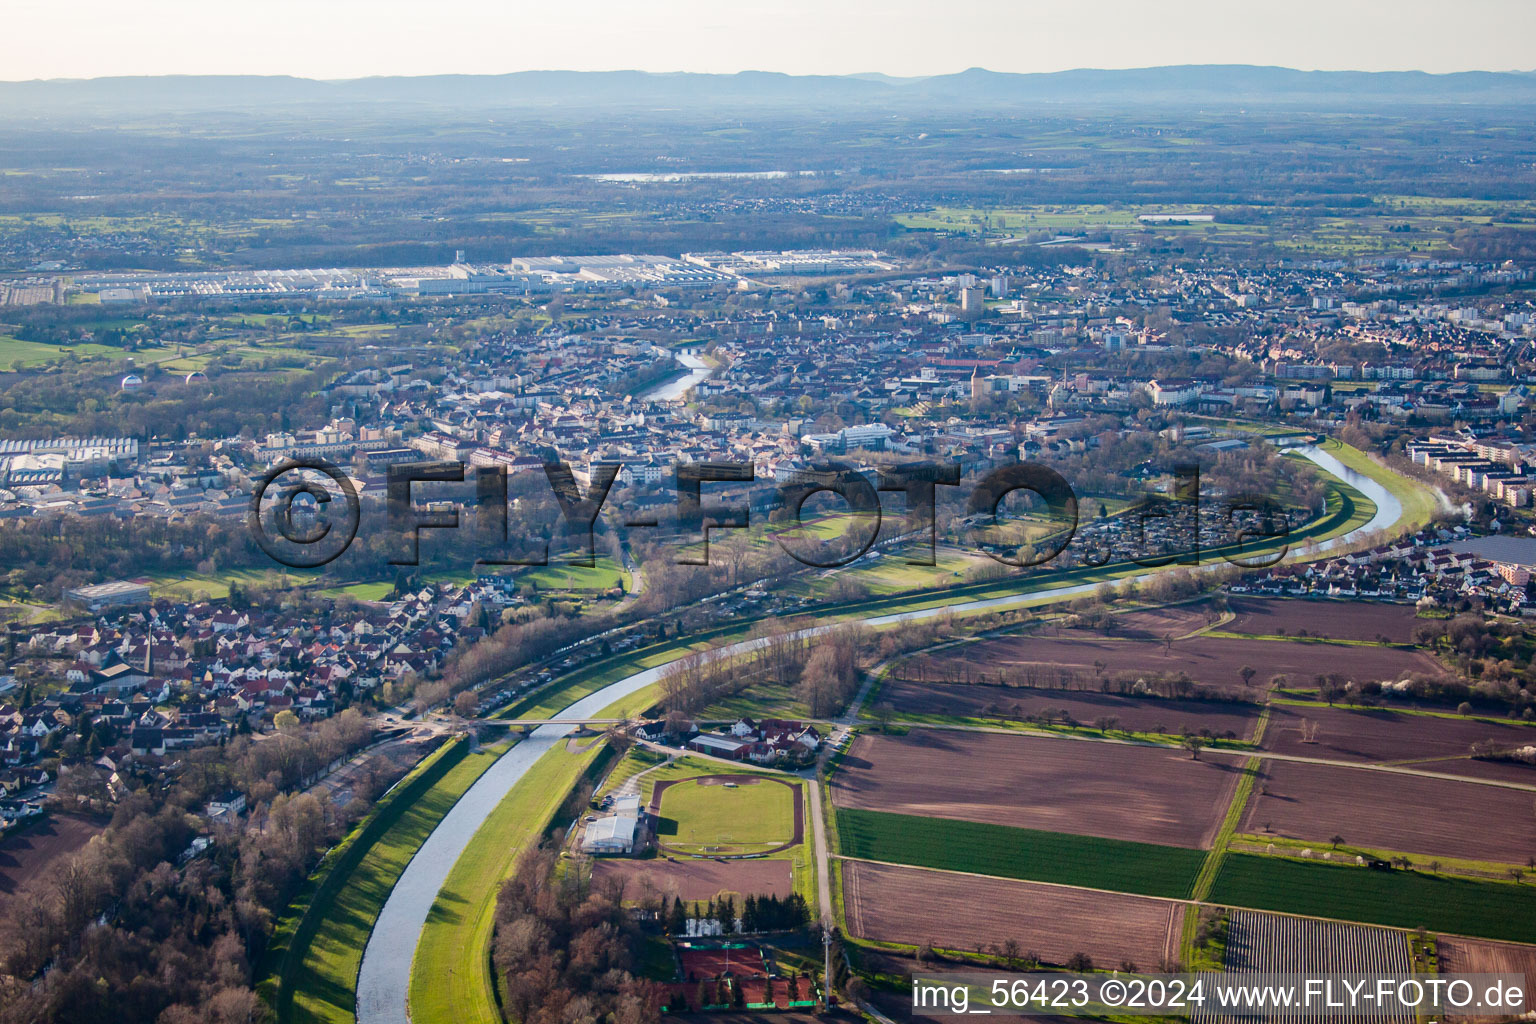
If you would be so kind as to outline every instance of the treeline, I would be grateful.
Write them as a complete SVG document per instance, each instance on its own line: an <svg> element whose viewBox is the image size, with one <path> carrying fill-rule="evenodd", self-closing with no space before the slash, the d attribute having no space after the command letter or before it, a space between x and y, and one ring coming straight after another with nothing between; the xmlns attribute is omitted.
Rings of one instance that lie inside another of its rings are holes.
<svg viewBox="0 0 1536 1024"><path fill-rule="evenodd" d="M826 717L845 707L857 692L866 655L874 648L871 632L860 624L845 623L812 633L803 622L783 623L770 619L756 626L750 642L755 646L745 653L729 654L722 648L693 653L667 666L660 677L661 705L669 714L696 716L714 703L760 682L790 687L795 698L807 706L813 718Z"/></svg>
<svg viewBox="0 0 1536 1024"><path fill-rule="evenodd" d="M656 1024L664 995L658 985L635 975L642 936L638 924L623 906L623 888L594 888L587 870L558 871L558 856L542 846L525 852L497 897L493 965L503 977L507 1014L520 1024L562 1024L609 1021L613 1024Z"/></svg>
<svg viewBox="0 0 1536 1024"><path fill-rule="evenodd" d="M7 586L43 602L56 600L64 589L123 574L125 556L131 559L136 574L191 573L201 566L211 571L219 568L252 565L281 569L252 543L246 531L198 519L177 523L146 516L120 521L100 518L68 519L37 517L19 520L0 529L0 564L12 566L3 577Z"/></svg>
<svg viewBox="0 0 1536 1024"><path fill-rule="evenodd" d="M712 922L718 925L724 934L798 930L811 924L810 910L803 896L792 893L782 899L775 894L746 896L738 913L736 901L730 896L705 902L696 901L690 904L680 898L673 899L663 896L659 917L671 935L687 935L689 922Z"/></svg>

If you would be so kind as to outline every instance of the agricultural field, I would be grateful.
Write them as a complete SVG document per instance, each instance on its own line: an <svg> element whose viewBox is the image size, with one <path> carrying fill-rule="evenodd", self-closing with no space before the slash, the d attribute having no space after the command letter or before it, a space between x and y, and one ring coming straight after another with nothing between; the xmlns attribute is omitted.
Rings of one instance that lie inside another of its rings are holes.
<svg viewBox="0 0 1536 1024"><path fill-rule="evenodd" d="M1442 934L1437 940L1440 973L1523 973L1529 981L1536 978L1536 946L1496 942Z"/></svg>
<svg viewBox="0 0 1536 1024"><path fill-rule="evenodd" d="M1241 910L1229 914L1223 970L1240 974L1348 973L1386 975L1412 973L1412 954L1406 933L1383 928ZM1370 1018L1395 1024L1414 1024L1414 1014L1410 1012ZM1213 1015L1196 1014L1196 1024L1205 1024L1216 1019Z"/></svg>
<svg viewBox="0 0 1536 1024"><path fill-rule="evenodd" d="M857 937L875 941L967 951L1017 942L1021 951L1061 965L1077 953L1085 953L1100 965L1115 966L1127 961L1154 970L1161 960L1176 957L1184 906L1170 901L879 864L845 861L842 865L842 886L848 931Z"/></svg>
<svg viewBox="0 0 1536 1024"><path fill-rule="evenodd" d="M1236 909L1229 914L1224 970L1248 973L1292 973L1338 971L1361 973L1410 973L1412 958L1406 933L1389 929Z"/></svg>
<svg viewBox="0 0 1536 1024"><path fill-rule="evenodd" d="M690 855L736 855L764 853L800 843L803 838L803 797L799 781L789 782L766 776L720 774L657 782L652 792L651 809L656 818L658 843L666 852Z"/></svg>
<svg viewBox="0 0 1536 1024"><path fill-rule="evenodd" d="M1243 597L1234 595L1228 601L1235 618L1219 627L1224 632L1261 636L1305 636L1354 641L1382 641L1401 644L1412 644L1414 627L1422 623L1412 606L1371 602L1298 600Z"/></svg>
<svg viewBox="0 0 1536 1024"><path fill-rule="evenodd" d="M1064 630L1060 636L1043 634L997 637L909 659L903 663L903 673L920 678L1061 687L1096 685L1101 676L1159 677L1182 673L1197 683L1234 692L1262 693L1274 675L1284 675L1294 683L1309 683L1322 672L1334 673L1355 681L1394 681L1415 673L1433 676L1446 674L1444 668L1427 652L1371 645L1321 645L1308 641L1209 636L1156 640L1090 635ZM1257 670L1250 687L1245 687L1238 673L1245 664Z"/></svg>
<svg viewBox="0 0 1536 1024"><path fill-rule="evenodd" d="M104 831L105 823L81 816L49 813L39 820L22 828L0 841L0 896L15 892L38 876L53 862L79 850L94 836Z"/></svg>
<svg viewBox="0 0 1536 1024"><path fill-rule="evenodd" d="M1491 741L1504 749L1536 743L1536 727L1469 717L1403 712L1369 708L1361 709L1276 703L1273 707L1262 745L1264 749L1286 755L1372 763L1414 762L1413 767L1452 774L1478 775L1468 757L1471 744ZM1536 770L1513 763L1509 766L1536 784Z"/></svg>
<svg viewBox="0 0 1536 1024"><path fill-rule="evenodd" d="M1099 692L956 684L926 684L910 680L886 678L875 700L892 704L897 716L948 716L978 718L1003 715L1016 720L1031 717L1068 715L1075 722L1090 726L1108 717L1116 720L1114 728L1136 732L1169 733L1210 731L1211 735L1250 739L1261 709L1257 704L1227 701L1118 696Z"/></svg>
<svg viewBox="0 0 1536 1024"><path fill-rule="evenodd" d="M722 860L690 858L678 861L664 856L645 860L602 858L593 862L593 880L599 884L623 883L626 900L640 900L652 894L665 895L690 901L707 901L723 893L788 896L794 891L792 861L785 859L763 858Z"/></svg>
<svg viewBox="0 0 1536 1024"><path fill-rule="evenodd" d="M831 783L836 807L981 822L1020 828L1201 849L1210 845L1241 772L1231 763L1192 760L1188 754L1168 748L950 730L915 729L905 736L861 735L852 743Z"/></svg>
<svg viewBox="0 0 1536 1024"><path fill-rule="evenodd" d="M1206 856L1200 850L1023 829L991 824L857 810L838 810L836 819L840 853L848 857L944 870L1181 899L1188 897Z"/></svg>
<svg viewBox="0 0 1536 1024"><path fill-rule="evenodd" d="M1261 837L1271 835L1314 842L1324 851L1336 835L1349 845L1387 851L1524 865L1536 852L1536 815L1533 811L1533 792L1365 769L1271 760L1266 762L1241 826L1243 832Z"/></svg>
<svg viewBox="0 0 1536 1024"><path fill-rule="evenodd" d="M1114 613L1109 623L1099 635L1136 639L1151 639L1160 641L1166 637L1180 638L1212 626L1219 616L1204 602L1163 607L1144 608ZM1058 636L1096 635L1088 631L1068 626L1052 631Z"/></svg>
<svg viewBox="0 0 1536 1024"><path fill-rule="evenodd" d="M1508 882L1481 882L1400 870L1386 871L1232 852L1224 859L1209 901L1230 907L1261 909L1409 929L1423 928L1462 935L1536 943L1536 887Z"/></svg>

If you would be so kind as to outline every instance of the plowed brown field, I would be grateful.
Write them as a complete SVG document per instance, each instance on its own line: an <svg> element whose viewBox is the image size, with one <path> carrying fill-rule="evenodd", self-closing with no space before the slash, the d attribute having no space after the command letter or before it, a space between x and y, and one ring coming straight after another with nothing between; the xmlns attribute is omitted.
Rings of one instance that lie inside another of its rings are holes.
<svg viewBox="0 0 1536 1024"><path fill-rule="evenodd" d="M1092 725L1105 718L1115 718L1117 729L1170 732L1209 730L1215 736L1250 737L1260 709L1257 704L1228 701L1211 701L1132 697L1078 690L1042 690L990 685L928 684L899 679L885 681L876 700L888 702L900 713L981 717L996 709L1013 719L1066 712L1078 723Z"/></svg>
<svg viewBox="0 0 1536 1024"><path fill-rule="evenodd" d="M1413 606L1357 601L1304 600L1242 597L1232 596L1229 606L1236 616L1234 620L1220 627L1223 631L1256 635L1301 635L1346 640L1374 641L1382 638L1391 643L1412 643L1414 627L1425 620L1418 619Z"/></svg>
<svg viewBox="0 0 1536 1024"><path fill-rule="evenodd" d="M1015 940L1023 952L1033 953L1050 963L1061 964L1080 951L1100 965L1115 966L1126 960L1145 968L1155 968L1160 959L1176 957L1184 905L1171 901L855 861L842 862L845 907L850 931L860 937L874 940L970 951Z"/></svg>
<svg viewBox="0 0 1536 1024"><path fill-rule="evenodd" d="M836 806L984 822L1042 830L1199 848L1210 844L1241 771L1230 761L1192 760L1188 754L1166 748L951 730L915 729L906 736L862 735L852 745L831 782Z"/></svg>
<svg viewBox="0 0 1536 1024"><path fill-rule="evenodd" d="M36 877L52 862L83 847L91 837L101 832L105 826L74 815L49 814L40 822L29 826L0 843L0 893L12 893Z"/></svg>
<svg viewBox="0 0 1536 1024"><path fill-rule="evenodd" d="M755 859L717 861L708 859L678 859L674 861L657 858L648 860L598 859L593 866L593 880L600 884L622 879L626 885L625 899L635 899L652 892L694 901L708 901L724 891L742 894L787 896L793 891L791 863L787 860Z"/></svg>
<svg viewBox="0 0 1536 1024"><path fill-rule="evenodd" d="M1388 762L1466 757L1472 744L1491 741L1506 749L1536 743L1536 727L1489 722L1474 719L1408 714L1384 710L1277 705L1273 707L1262 747L1278 753L1327 759L1369 762ZM1458 770L1454 762L1423 767L1455 774L1476 774L1475 770Z"/></svg>
<svg viewBox="0 0 1536 1024"><path fill-rule="evenodd" d="M1092 684L1101 674L1112 676L1134 674L1152 677L1183 673L1196 682L1237 692L1245 690L1238 672L1245 664L1257 669L1250 692L1259 693L1276 674L1285 674L1292 683L1310 683L1318 674L1335 673L1355 681L1395 681L1411 674L1442 675L1445 669L1424 651L1375 646L1198 636L1185 640L1160 641L1087 636L1065 631L1062 636L1042 635L999 637L914 657L901 665L900 674L907 678L995 682L1054 687Z"/></svg>
<svg viewBox="0 0 1536 1024"><path fill-rule="evenodd" d="M1319 842L1318 854L1326 850L1333 835L1341 836L1348 845L1429 856L1441 856L1524 864L1536 851L1536 794L1521 790L1352 768L1267 760L1242 823L1243 831L1260 834L1270 831L1281 836Z"/></svg>

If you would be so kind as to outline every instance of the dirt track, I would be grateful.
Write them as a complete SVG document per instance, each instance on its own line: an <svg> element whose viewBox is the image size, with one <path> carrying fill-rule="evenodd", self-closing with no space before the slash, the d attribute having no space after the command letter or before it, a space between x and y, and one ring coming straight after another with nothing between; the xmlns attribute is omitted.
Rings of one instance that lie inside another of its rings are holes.
<svg viewBox="0 0 1536 1024"><path fill-rule="evenodd" d="M1161 959L1176 957L1184 905L1172 901L846 860L842 865L848 925L854 935L870 939L969 951L1016 941L1022 952L1035 954L1049 963L1062 964L1078 951L1089 955L1098 966L1117 967L1125 960L1153 970Z"/></svg>
<svg viewBox="0 0 1536 1024"><path fill-rule="evenodd" d="M984 733L916 729L905 736L862 735L854 742L832 781L834 803L839 806L924 816L978 821L1043 830L1200 848L1209 846L1240 772L1229 760L1192 760L1187 753L1163 748Z"/></svg>
<svg viewBox="0 0 1536 1024"><path fill-rule="evenodd" d="M682 784L722 785L728 783L739 785L775 784L784 785L793 792L793 831L789 841L766 850L756 851L756 854L774 853L789 849L804 842L805 819L803 786L797 783L767 776L757 776L725 773L657 782L653 789L648 812L659 821L663 794L672 786Z"/></svg>

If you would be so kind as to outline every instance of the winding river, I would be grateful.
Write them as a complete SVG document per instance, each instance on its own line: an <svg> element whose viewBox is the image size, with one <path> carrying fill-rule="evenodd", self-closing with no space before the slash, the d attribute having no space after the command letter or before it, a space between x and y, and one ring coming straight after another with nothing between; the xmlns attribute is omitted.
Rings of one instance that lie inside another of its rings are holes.
<svg viewBox="0 0 1536 1024"><path fill-rule="evenodd" d="M576 730L574 725L541 726L490 766L456 803L410 861L383 908L366 947L357 986L357 1019L360 1024L408 1024L407 1000L415 949L430 911L452 867L491 812L539 758ZM1369 522L1340 536L1303 549L1301 554L1313 554L1392 526L1402 518L1403 506L1382 484L1348 467L1333 456L1311 445L1291 449L1368 497L1378 510ZM876 616L861 621L875 627L947 614L998 608L1048 596L1063 598L1094 591L1100 583L1073 585ZM664 665L635 673L569 705L552 718L590 718L613 703L659 681ZM755 638L722 648L728 654L749 652L767 641ZM813 636L834 627L827 625L803 630L801 636ZM1158 569L1124 578L1139 579L1157 574ZM678 356L682 362L695 357Z"/></svg>
<svg viewBox="0 0 1536 1024"><path fill-rule="evenodd" d="M675 360L690 371L685 376L665 383L642 393L638 398L642 401L674 401L682 398L694 387L714 374L715 368L695 355L683 353L674 355Z"/></svg>

